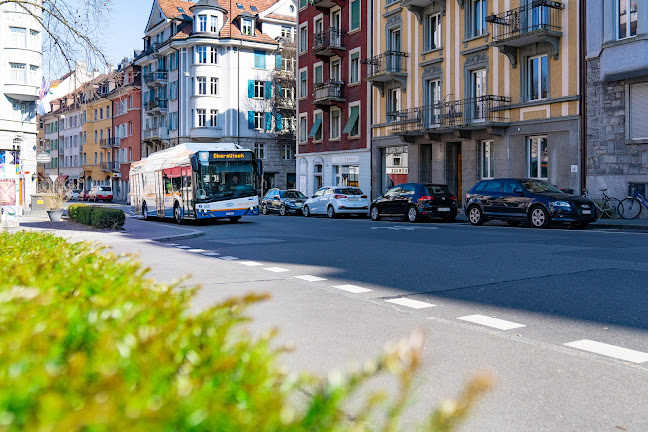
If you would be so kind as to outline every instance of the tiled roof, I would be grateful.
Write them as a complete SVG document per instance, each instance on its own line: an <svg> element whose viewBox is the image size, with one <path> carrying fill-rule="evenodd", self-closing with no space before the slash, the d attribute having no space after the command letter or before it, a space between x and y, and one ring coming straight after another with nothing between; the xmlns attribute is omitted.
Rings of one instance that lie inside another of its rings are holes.
<svg viewBox="0 0 648 432"><path fill-rule="evenodd" d="M176 0L158 0L159 5L166 17L170 19L174 18L183 14L183 12L180 12L179 8L183 9L185 15L191 16L193 15L189 8L196 4L190 1Z"/></svg>
<svg viewBox="0 0 648 432"><path fill-rule="evenodd" d="M274 19L287 21L290 22L296 22L296 17L277 14L270 14L266 17L269 18Z"/></svg>
<svg viewBox="0 0 648 432"><path fill-rule="evenodd" d="M245 14L251 14L255 15L266 10L275 4L277 0L231 0L231 11L228 11L228 20L221 32L220 37L238 39L247 41L266 42L264 43L278 44L275 40L269 36L264 34L257 30L254 36L250 35L244 35L240 32L238 16ZM257 10L253 11L250 6L255 6ZM241 4L243 8L239 8L237 4ZM226 4L226 10L230 4Z"/></svg>

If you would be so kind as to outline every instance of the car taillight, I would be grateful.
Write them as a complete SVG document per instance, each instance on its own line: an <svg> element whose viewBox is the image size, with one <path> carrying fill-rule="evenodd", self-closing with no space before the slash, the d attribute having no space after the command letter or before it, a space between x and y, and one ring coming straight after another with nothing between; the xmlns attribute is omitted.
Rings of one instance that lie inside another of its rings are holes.
<svg viewBox="0 0 648 432"><path fill-rule="evenodd" d="M451 196L451 200L455 201L458 199L454 196Z"/></svg>
<svg viewBox="0 0 648 432"><path fill-rule="evenodd" d="M336 199L340 199L347 198L347 196L345 195L334 195L335 200Z"/></svg>
<svg viewBox="0 0 648 432"><path fill-rule="evenodd" d="M435 199L434 197L430 196L423 196L417 201L431 201Z"/></svg>
<svg viewBox="0 0 648 432"><path fill-rule="evenodd" d="M360 197L366 199L367 197L367 195L363 195Z"/></svg>

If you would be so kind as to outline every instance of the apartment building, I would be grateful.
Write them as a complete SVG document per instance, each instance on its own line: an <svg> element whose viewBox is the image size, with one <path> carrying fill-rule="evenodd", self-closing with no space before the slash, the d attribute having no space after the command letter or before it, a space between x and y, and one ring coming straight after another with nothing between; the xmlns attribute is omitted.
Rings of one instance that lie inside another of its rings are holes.
<svg viewBox="0 0 648 432"><path fill-rule="evenodd" d="M43 174L44 180L49 181L52 177L56 178L60 175L59 162L59 148L60 130L62 127L62 119L60 119L57 112L58 110L58 102L52 102L50 110L46 115L41 116L40 121L44 123L43 136L44 140L42 144L43 151L49 154L49 162L43 164Z"/></svg>
<svg viewBox="0 0 648 432"><path fill-rule="evenodd" d="M272 85L276 67L281 67L283 42L294 37L296 22L296 5L292 0L260 1L241 0L221 3L215 0L201 0L195 3L178 0L154 0L145 33L144 52L133 62L142 68L142 125L143 157L154 151L185 142L233 142L254 150L258 158L264 161L264 190L273 187L286 187L295 176L294 147L288 152L277 137L295 120L282 118L273 104L273 95L284 90Z"/></svg>
<svg viewBox="0 0 648 432"><path fill-rule="evenodd" d="M430 0L373 0L370 33L374 35L371 56L365 60L364 78L372 85L372 160L374 195L383 193L393 185L404 182L432 182L448 184L460 198L480 179L498 177L529 177L546 179L561 187L580 191L579 58L579 2L489 0L444 1Z"/></svg>
<svg viewBox="0 0 648 432"><path fill-rule="evenodd" d="M593 195L600 194L600 189L607 188L609 194L620 198L626 196L630 191L629 185L634 186L644 194L648 191L648 96L648 8L645 2L634 0L587 0L587 88L586 97L587 117L587 186Z"/></svg>
<svg viewBox="0 0 648 432"><path fill-rule="evenodd" d="M323 185L359 186L365 193L370 193L371 185L370 126L372 113L368 104L369 88L361 73L361 61L369 55L368 39L374 36L369 29L370 3L365 0L352 0L345 2L330 0L300 0L297 46L298 69L297 78L298 116L297 155L298 187L304 194L311 195Z"/></svg>

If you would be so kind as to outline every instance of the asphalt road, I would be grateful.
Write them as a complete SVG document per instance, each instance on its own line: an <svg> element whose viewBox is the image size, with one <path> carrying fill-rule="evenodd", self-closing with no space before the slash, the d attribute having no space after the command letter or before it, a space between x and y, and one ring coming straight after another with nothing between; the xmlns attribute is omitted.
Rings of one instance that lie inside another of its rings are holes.
<svg viewBox="0 0 648 432"><path fill-rule="evenodd" d="M429 223L410 224L402 220L338 219L272 216L251 217L234 224L227 222L184 226L204 231L206 236L164 244L142 243L119 243L125 251L139 253L157 279L168 280L187 273L194 276L185 284L201 284L203 288L196 299L196 309L227 297L251 291L272 293L272 300L253 308L254 329L279 327L279 342L294 341L298 349L281 360L292 369L318 372L346 368L350 361L370 359L388 341L397 339L420 327L427 336L425 364L407 420L414 423L444 397L456 395L465 379L480 370L493 372L496 386L482 401L462 430L471 431L648 431L648 399L645 391L648 372L648 237L645 233L555 228L544 230L487 225L478 228L465 224ZM172 226L170 222L136 222L153 226Z"/></svg>

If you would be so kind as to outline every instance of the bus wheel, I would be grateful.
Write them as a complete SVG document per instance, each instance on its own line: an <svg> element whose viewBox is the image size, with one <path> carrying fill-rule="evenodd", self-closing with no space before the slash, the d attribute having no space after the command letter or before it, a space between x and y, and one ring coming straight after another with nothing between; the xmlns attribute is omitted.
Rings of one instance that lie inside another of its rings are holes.
<svg viewBox="0 0 648 432"><path fill-rule="evenodd" d="M241 218L241 216L236 216L234 217L230 217L229 219L231 223L235 223L239 221Z"/></svg>
<svg viewBox="0 0 648 432"><path fill-rule="evenodd" d="M144 220L148 220L148 217L147 206L145 202L142 205L142 215Z"/></svg>
<svg viewBox="0 0 648 432"><path fill-rule="evenodd" d="M183 217L182 210L177 202L174 207L174 215L175 219L178 224L182 224L183 222Z"/></svg>

